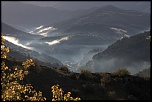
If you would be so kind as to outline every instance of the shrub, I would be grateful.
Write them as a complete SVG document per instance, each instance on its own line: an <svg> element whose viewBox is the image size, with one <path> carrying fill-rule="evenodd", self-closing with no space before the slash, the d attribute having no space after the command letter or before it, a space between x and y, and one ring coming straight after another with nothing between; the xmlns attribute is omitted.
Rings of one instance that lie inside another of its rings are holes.
<svg viewBox="0 0 152 102"><path fill-rule="evenodd" d="M75 80L79 79L79 74L72 72L69 74L69 77Z"/></svg>
<svg viewBox="0 0 152 102"><path fill-rule="evenodd" d="M111 74L121 76L124 76L132 74L126 69L119 69Z"/></svg>
<svg viewBox="0 0 152 102"><path fill-rule="evenodd" d="M71 94L71 92L67 92L67 94L63 94L64 92L61 87L60 89L58 84L56 85L55 85L51 87L53 95L52 101L75 101L82 100L78 97L74 98L70 96Z"/></svg>
<svg viewBox="0 0 152 102"><path fill-rule="evenodd" d="M94 77L90 71L86 70L84 70L82 69L80 73L79 79L80 78L84 80L92 80Z"/></svg>
<svg viewBox="0 0 152 102"><path fill-rule="evenodd" d="M101 86L103 87L107 86L105 85L110 82L110 76L108 74L104 73L100 76L102 77L101 80Z"/></svg>
<svg viewBox="0 0 152 102"><path fill-rule="evenodd" d="M59 68L57 68L66 74L70 73L70 70L66 67L68 66L62 66Z"/></svg>

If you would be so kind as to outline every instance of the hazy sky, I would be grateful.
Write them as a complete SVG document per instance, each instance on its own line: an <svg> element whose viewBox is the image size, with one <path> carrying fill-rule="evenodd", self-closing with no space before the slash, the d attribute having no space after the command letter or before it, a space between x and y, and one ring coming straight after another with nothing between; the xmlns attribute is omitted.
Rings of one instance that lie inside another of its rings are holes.
<svg viewBox="0 0 152 102"><path fill-rule="evenodd" d="M106 5L114 5L121 8L130 9L139 8L141 7L142 9L142 6L150 7L150 1L25 1L22 3L28 3L40 6L46 7L49 6L47 7L52 7L60 9L65 9L74 10L79 8L80 9L88 8L93 7L100 7Z"/></svg>

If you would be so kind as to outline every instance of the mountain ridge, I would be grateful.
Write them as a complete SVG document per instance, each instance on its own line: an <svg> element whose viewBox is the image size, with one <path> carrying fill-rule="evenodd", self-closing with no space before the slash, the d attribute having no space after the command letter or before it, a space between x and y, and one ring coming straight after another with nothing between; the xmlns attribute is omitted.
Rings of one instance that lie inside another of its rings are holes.
<svg viewBox="0 0 152 102"><path fill-rule="evenodd" d="M138 34L140 30L140 32L144 31L145 29L147 30L150 24L150 15L147 13L143 13L138 11L130 10L126 10L120 9L116 7L112 6L105 6L106 10L102 10L102 7L95 10L95 11L88 13L82 15L82 16L74 18L69 19L64 21L60 23L54 24L54 27L59 29L53 32L61 32L62 34L71 33L83 33L85 31L89 31L90 29L85 26L88 24L96 24L100 26L97 27L100 27L101 31L100 31L101 33L103 29L104 30L101 25L109 26L108 27L107 29L112 27L125 30L128 32L126 33L130 35L134 34ZM77 28L77 26L80 27L82 26L84 31L83 31L79 28ZM92 32L96 32L96 30L92 30ZM114 12L113 8L117 9ZM96 28L92 26L91 29ZM73 32L76 31L78 32ZM109 30L111 30L110 28ZM124 19L125 18L127 19Z"/></svg>
<svg viewBox="0 0 152 102"><path fill-rule="evenodd" d="M37 6L30 4L26 4L19 2L2 2L2 21L9 24L15 25L19 25L25 27L30 27L42 25L51 24L57 21L60 21L61 20L63 15L64 15L69 11L63 11L62 9L62 11L55 8L49 7L43 7ZM17 18L15 19L10 19L12 18ZM27 11L28 9L28 13ZM11 13L12 12L14 13Z"/></svg>
<svg viewBox="0 0 152 102"><path fill-rule="evenodd" d="M45 7L43 6L53 7L59 9L69 10L70 7L70 10L74 10L73 11L78 9L78 7L81 9L85 9L91 7L89 8L94 7L99 7L107 5L113 5L117 7L119 7L123 9L132 9L136 10L150 13L150 2L146 1L145 2L143 1L134 1L130 2L126 1L120 2L122 1L107 1L109 2L103 1L87 2L83 1L79 2L80 1L66 2L61 2L57 1L59 2L52 1L51 3L45 2L40 3L38 2L23 2L26 3L36 5L41 6Z"/></svg>

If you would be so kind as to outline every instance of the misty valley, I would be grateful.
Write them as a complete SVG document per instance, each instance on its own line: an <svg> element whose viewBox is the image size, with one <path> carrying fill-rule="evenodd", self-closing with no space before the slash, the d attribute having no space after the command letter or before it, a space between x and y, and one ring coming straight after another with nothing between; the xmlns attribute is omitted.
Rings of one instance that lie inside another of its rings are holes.
<svg viewBox="0 0 152 102"><path fill-rule="evenodd" d="M47 73L52 73L53 76L57 75L56 72L47 72L45 66L55 68L67 67L70 72L75 74L75 78L83 69L95 74L96 78L100 77L96 73L112 73L120 69L126 69L134 76L138 75L145 76L143 75L150 77L150 69L151 65L150 58L150 46L151 38L150 33L151 29L150 22L150 7L148 3L140 2L133 2L125 6L125 2L115 3L111 1L107 2L103 2L102 4L94 3L94 6L88 3L87 7L84 2L84 4L79 2L78 4L57 2L53 1L51 6L45 6L40 3L35 4L35 3L18 2L2 2L2 20L1 25L2 29L1 33L5 39L5 43L10 49L8 55L13 57L18 60L23 61L29 58L36 60L38 64L40 64ZM47 84L51 84L55 82L62 84L56 80L53 82ZM49 93L44 93L48 99ZM74 85L75 89L79 83ZM144 71L147 74L140 74ZM90 84L96 86L98 84Z"/></svg>
<svg viewBox="0 0 152 102"><path fill-rule="evenodd" d="M107 40L97 35L85 34L73 35L75 34L62 35L45 37L37 38L33 36L32 40L21 38L23 40L20 40L20 38L13 37L9 35L4 36L4 37L8 42L14 44L15 47L11 46L13 50L14 48L17 50L22 47L22 49L24 49L22 53L26 53L25 51L25 50L29 50L27 53L28 54L33 57L36 58L37 58L42 61L48 61L46 62L52 63L51 61L49 62L49 60L45 60L45 58L41 58L42 54L44 54L49 57L53 57L59 60L62 64L59 65L68 65L67 66L71 71L78 72L80 66L85 65L87 61L91 60L93 55L105 49L108 45L108 44L112 42L106 43L101 43L101 40ZM35 54L33 53L30 55L31 50L32 51L35 51ZM39 55L38 57L36 53L40 54ZM57 63L59 64L59 62L55 62L53 63Z"/></svg>
<svg viewBox="0 0 152 102"><path fill-rule="evenodd" d="M102 35L94 35L83 33L85 34L79 34L75 33L77 34L60 35L56 36L55 35L47 37L43 36L37 38L37 35L31 34L33 37L29 39L27 35L27 39L21 37L17 38L18 37L13 37L7 34L4 37L7 41L15 45L16 45L16 50L19 50L19 46L23 48L22 53L26 53L28 55L42 61L50 63L57 63L61 65L65 65L72 71L76 72L80 72L80 69L84 67L86 70L85 66L88 61L91 61L93 56L105 50L109 46L117 41L122 40L122 41L126 38L128 38L128 43L126 40L125 44L129 43L131 38L124 35L121 36L116 38L112 37L102 37ZM130 71L134 74L141 70L148 68L150 68L150 53L148 54L149 49L150 51L150 44L148 40L147 41L148 46L147 44L148 49L144 49L142 50L147 50L146 55L148 57L146 60L142 59L142 62L137 60L132 60L133 61L129 63L123 59L127 58L122 56L118 60L119 55L115 57L108 59L101 59L103 60L99 62L98 68L93 68L93 67L89 69L91 66L88 66L88 70L90 70L93 72L111 72L121 67L127 68ZM135 50L133 46L131 49L126 49L121 52L127 52L122 54L126 55L130 55L130 59L132 59ZM58 60L56 62L51 60L50 62L49 58L47 61L47 57L52 57ZM136 40L132 43L137 43L135 47L139 45ZM146 39L149 35L148 33L147 36L144 36L146 41ZM132 52L128 52L125 50L132 50ZM115 52L119 47L113 50ZM25 52L25 49L30 51L26 52ZM117 64L118 64L117 67L113 67ZM36 53L31 53L31 51L33 51ZM121 47L121 41L119 46ZM11 45L12 49L14 49L13 45L12 47ZM50 35L52 34L51 32ZM142 39L137 39L140 40ZM131 55L129 54L132 53ZM115 59L117 60L112 60Z"/></svg>

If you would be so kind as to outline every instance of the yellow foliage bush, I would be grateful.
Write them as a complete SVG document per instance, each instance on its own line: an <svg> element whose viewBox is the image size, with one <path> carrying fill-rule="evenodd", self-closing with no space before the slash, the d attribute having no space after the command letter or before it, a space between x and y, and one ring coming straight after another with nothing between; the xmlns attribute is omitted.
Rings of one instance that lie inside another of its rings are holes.
<svg viewBox="0 0 152 102"><path fill-rule="evenodd" d="M56 85L55 85L51 87L53 95L52 101L77 101L82 100L78 97L74 98L70 96L71 94L71 92L67 92L69 93L63 95L63 91L64 92L61 87L60 89L58 84Z"/></svg>
<svg viewBox="0 0 152 102"><path fill-rule="evenodd" d="M7 100L11 101L13 100L17 100L28 101L26 100L33 101L42 101L46 100L46 98L42 96L42 92L38 92L34 89L32 85L28 84L24 85L20 84L20 81L24 79L23 78L28 74L28 69L30 66L34 66L36 64L34 64L32 59L30 59L22 63L23 67L24 68L20 69L16 67L11 69L7 67L4 61L1 62L1 84L2 88L1 93L1 97L2 101L7 101ZM1 38L1 56L2 60L7 58L7 54L9 51L9 47L7 47L4 45L4 41L5 41L2 35Z"/></svg>

